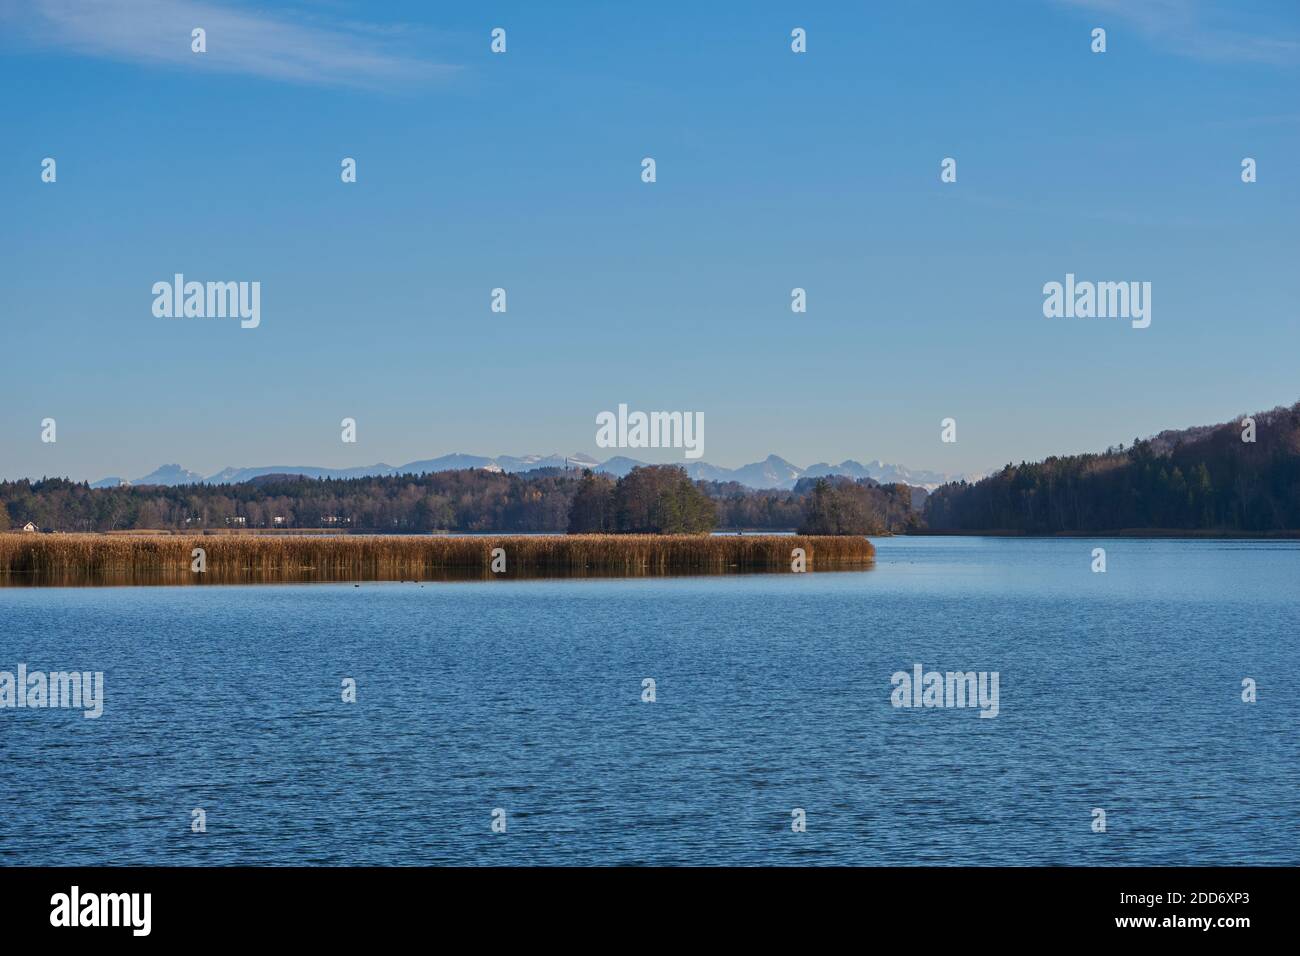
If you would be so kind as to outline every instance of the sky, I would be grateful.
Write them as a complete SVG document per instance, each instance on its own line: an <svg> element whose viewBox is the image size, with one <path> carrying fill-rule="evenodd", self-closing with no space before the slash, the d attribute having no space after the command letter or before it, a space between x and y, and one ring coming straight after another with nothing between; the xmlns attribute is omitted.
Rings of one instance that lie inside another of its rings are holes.
<svg viewBox="0 0 1300 956"><path fill-rule="evenodd" d="M797 464L877 459L951 473L1107 447L1168 428L1216 422L1300 400L1300 229L1300 5L1290 0L1010 0L1000 3L436 3L0 0L0 317L0 478L140 476L167 462L209 475L226 466L399 464L453 452L488 455L562 452L682 462L682 451L597 448L595 416L606 409L679 410L705 416L704 461L732 467L776 453ZM193 281L260 281L260 322L154 316L152 286L178 273ZM1151 323L1043 316L1043 285L1078 280L1151 282ZM206 30L207 53L191 52L191 28ZM957 182L940 182L943 158L957 160ZM356 443L340 441L342 418L356 419ZM356 159L357 182L341 182L342 158ZM1257 182L1241 182L1242 158L1256 159ZM491 311L491 289L506 289L507 312ZM791 312L794 287L806 289L807 312ZM807 53L791 51L794 28L806 29ZM1106 52L1091 52L1093 28L1106 29ZM942 419L956 420L956 442L941 442ZM656 182L642 182L642 158L655 158ZM489 49L496 27L506 30L506 53ZM56 159L56 182L41 181L44 158ZM56 442L41 441L45 418L56 420Z"/></svg>

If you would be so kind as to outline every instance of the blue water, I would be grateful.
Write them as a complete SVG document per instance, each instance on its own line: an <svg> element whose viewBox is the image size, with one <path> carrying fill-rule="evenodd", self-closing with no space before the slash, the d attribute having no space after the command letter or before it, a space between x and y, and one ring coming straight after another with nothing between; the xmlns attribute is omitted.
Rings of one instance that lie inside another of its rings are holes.
<svg viewBox="0 0 1300 956"><path fill-rule="evenodd" d="M93 721L72 710L0 710L0 864L764 864L1297 864L1300 808L1300 542L896 538L879 540L878 566L870 572L662 579L154 588L0 589L0 670L103 670L105 714ZM998 671L1001 714L982 720L977 709L894 709L889 677L918 663L939 670ZM1091 574L1091 549L1107 548L1108 573ZM358 702L341 702L342 678L357 679ZM1242 703L1242 678L1258 681L1258 703ZM207 811L207 833L191 833L191 809ZM791 832L794 807L807 810L807 833ZM1093 807L1107 811L1107 833L1092 833ZM657 702L640 701L644 677L657 681ZM507 833L491 832L493 808L506 810Z"/></svg>

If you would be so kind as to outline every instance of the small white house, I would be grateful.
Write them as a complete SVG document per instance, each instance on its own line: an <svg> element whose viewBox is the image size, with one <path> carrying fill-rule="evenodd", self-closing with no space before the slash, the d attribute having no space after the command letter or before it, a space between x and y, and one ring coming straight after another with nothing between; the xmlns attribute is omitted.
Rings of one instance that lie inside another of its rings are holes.
<svg viewBox="0 0 1300 956"><path fill-rule="evenodd" d="M28 521L17 529L22 532L31 533L39 532L39 528L32 522Z"/></svg>

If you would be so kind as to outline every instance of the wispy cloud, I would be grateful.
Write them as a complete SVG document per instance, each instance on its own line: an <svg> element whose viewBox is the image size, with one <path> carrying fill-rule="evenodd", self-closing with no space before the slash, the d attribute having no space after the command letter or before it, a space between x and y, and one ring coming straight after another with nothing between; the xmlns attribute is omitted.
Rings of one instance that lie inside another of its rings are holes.
<svg viewBox="0 0 1300 956"><path fill-rule="evenodd" d="M190 68L245 74L292 83L385 89L428 81L457 69L453 65L434 63L411 53L405 28L351 21L326 23L309 16L283 12L275 15L194 0L0 0L0 11L6 24L34 43L84 54L141 63L183 65ZM207 53L191 52L191 31L199 26L207 32Z"/></svg>
<svg viewBox="0 0 1300 956"><path fill-rule="evenodd" d="M1069 6L1088 10L1132 26L1154 43L1178 53L1205 60L1287 65L1300 64L1300 35L1295 16L1281 23L1265 19L1258 9L1239 3L1218 3L1207 0L1056 0ZM1296 7L1287 0L1281 6L1294 14Z"/></svg>

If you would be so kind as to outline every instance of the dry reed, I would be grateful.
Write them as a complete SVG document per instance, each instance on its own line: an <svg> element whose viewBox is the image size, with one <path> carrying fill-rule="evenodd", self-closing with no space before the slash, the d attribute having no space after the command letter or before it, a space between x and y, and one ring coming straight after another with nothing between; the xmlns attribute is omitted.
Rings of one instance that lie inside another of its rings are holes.
<svg viewBox="0 0 1300 956"><path fill-rule="evenodd" d="M331 580L435 580L441 578L490 577L493 548L506 550L506 577L539 576L713 574L752 571L791 571L791 549L804 548L808 570L848 570L869 567L875 550L865 538L850 536L571 535L567 536L284 536L49 534L0 534L0 583L154 583ZM192 552L196 548L205 549L206 573L191 572Z"/></svg>

